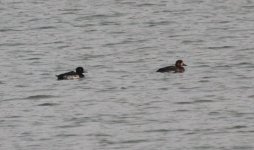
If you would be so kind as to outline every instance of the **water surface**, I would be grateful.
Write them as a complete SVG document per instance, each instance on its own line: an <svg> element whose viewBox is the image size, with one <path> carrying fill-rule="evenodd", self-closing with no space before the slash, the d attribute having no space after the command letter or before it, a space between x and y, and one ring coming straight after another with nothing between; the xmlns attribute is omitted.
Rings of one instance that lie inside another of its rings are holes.
<svg viewBox="0 0 254 150"><path fill-rule="evenodd" d="M9 1L0 1L0 60L1 74L0 85L0 149L17 150L60 150L101 149L142 150L167 149L180 150L186 149L197 150L253 150L254 130L253 122L254 106L254 70L254 40L253 15L254 1L248 0L161 0L157 1L111 0L92 1L88 0L59 1L55 0L21 1L17 0ZM85 79L70 81L57 81L55 75L68 71L73 70L78 66L83 66L88 72ZM163 74L155 72L158 68L173 64L178 59L183 59L188 66L184 74Z"/></svg>

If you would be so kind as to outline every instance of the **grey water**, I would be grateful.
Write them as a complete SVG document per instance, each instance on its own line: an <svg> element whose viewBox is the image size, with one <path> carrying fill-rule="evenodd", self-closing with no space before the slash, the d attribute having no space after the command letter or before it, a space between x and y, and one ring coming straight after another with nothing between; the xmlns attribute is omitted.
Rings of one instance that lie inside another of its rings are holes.
<svg viewBox="0 0 254 150"><path fill-rule="evenodd" d="M254 25L254 0L248 0L134 0L27 0L0 0L0 128L0 150L158 150L254 150ZM77 80L57 81L55 75L72 70L79 66L83 66L87 72L85 79ZM156 73L158 68L174 64L177 59L182 59L187 65L185 73Z"/></svg>

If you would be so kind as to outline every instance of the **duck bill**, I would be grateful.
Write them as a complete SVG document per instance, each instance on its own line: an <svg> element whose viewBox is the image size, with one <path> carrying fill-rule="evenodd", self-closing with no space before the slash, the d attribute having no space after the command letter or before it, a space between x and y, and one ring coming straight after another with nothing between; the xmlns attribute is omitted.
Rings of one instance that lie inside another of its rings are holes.
<svg viewBox="0 0 254 150"><path fill-rule="evenodd" d="M187 66L187 65L183 63L183 66Z"/></svg>

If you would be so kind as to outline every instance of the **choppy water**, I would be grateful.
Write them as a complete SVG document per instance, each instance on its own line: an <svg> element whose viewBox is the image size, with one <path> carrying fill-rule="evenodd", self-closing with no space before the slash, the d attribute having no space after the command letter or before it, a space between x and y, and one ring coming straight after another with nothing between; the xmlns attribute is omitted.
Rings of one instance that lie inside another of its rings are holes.
<svg viewBox="0 0 254 150"><path fill-rule="evenodd" d="M0 150L78 150L82 149L91 150L153 150L157 149L168 150L233 150L254 149L254 53L254 0L161 0L157 1L147 0L140 1L128 0L74 0L70 1L50 0L10 0L1 0L0 5L0 65L1 69L0 90ZM54 75L75 69L78 66L84 66L88 72L85 80L63 81L57 81ZM173 64L178 59L183 59L188 66L184 74L163 74L155 72L158 68Z"/></svg>

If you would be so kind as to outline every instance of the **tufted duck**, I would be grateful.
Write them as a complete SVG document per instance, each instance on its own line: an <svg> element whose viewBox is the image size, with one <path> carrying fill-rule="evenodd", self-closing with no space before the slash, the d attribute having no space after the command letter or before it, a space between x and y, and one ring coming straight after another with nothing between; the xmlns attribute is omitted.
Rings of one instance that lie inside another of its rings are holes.
<svg viewBox="0 0 254 150"><path fill-rule="evenodd" d="M58 80L70 80L83 78L85 77L84 75L84 71L83 67L77 67L76 70L76 72L72 71L58 75L56 75Z"/></svg>

